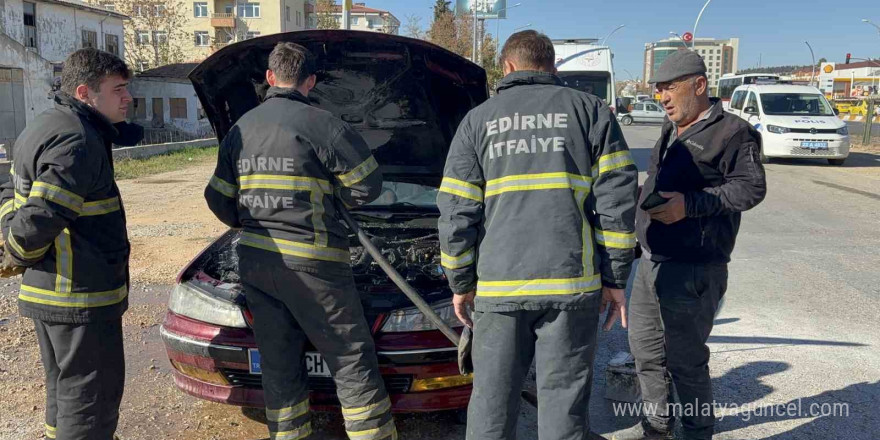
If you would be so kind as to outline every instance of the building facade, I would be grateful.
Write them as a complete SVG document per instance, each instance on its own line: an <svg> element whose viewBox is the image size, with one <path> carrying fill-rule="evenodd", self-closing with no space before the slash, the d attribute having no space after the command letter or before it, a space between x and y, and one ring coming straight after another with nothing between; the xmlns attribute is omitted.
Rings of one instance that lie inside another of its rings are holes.
<svg viewBox="0 0 880 440"><path fill-rule="evenodd" d="M856 99L880 94L880 60L846 63L822 63L817 72L819 89L830 99Z"/></svg>
<svg viewBox="0 0 880 440"><path fill-rule="evenodd" d="M127 17L114 11L84 3L77 0L0 0L0 144L10 144L32 118L53 106L52 95L53 85L59 80L64 61L72 52L85 47L93 47L124 57L123 24Z"/></svg>
<svg viewBox="0 0 880 440"><path fill-rule="evenodd" d="M722 40L710 38L696 38L693 50L702 56L707 67L707 76L709 81L710 95L714 96L717 94L718 82L723 75L729 73L735 73L737 69L739 46L739 38L733 38ZM685 43L678 37L645 44L644 66L643 71L645 84L668 56L678 50L685 50ZM687 44L689 50L691 42Z"/></svg>
<svg viewBox="0 0 880 440"><path fill-rule="evenodd" d="M214 136L209 122L205 115L188 75L198 65L194 62L167 65L145 71L135 76L128 87L133 99L129 107L128 120L148 128L147 135L153 130L160 133L183 133L193 138L205 138Z"/></svg>
<svg viewBox="0 0 880 440"><path fill-rule="evenodd" d="M350 30L380 32L398 35L401 23L391 12L367 7L365 3L354 3L350 12L351 21ZM336 5L334 9L334 15L341 28L342 26L342 5ZM312 28L315 28L316 16L311 17Z"/></svg>

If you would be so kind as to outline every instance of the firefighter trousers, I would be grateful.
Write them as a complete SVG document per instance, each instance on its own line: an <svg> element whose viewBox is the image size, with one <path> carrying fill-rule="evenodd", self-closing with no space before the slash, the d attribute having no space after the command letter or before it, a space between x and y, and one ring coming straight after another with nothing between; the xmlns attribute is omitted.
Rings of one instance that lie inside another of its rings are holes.
<svg viewBox="0 0 880 440"><path fill-rule="evenodd" d="M538 400L538 437L543 440L580 440L589 438L589 405L601 296L597 291L583 309L500 312L474 312L473 352L474 374L473 392L468 410L467 440L516 440L516 425L520 407L523 384L534 360L535 364Z"/></svg>
<svg viewBox="0 0 880 440"><path fill-rule="evenodd" d="M712 439L715 423L712 386L709 368L710 351L706 344L713 327L715 313L727 287L728 270L726 264L701 264L670 262L653 262L643 257L639 263L632 290L629 309L629 344L636 363L647 420L653 428L662 432L671 432L674 426L674 415L679 413L686 439ZM673 382L681 404L681 409L671 408Z"/></svg>
<svg viewBox="0 0 880 440"><path fill-rule="evenodd" d="M322 356L334 378L348 437L352 440L397 439L397 433L391 414L391 403L379 372L374 342L362 308L350 269L347 265L335 264L314 273L292 270L280 263L245 257L240 259L239 268L248 306L253 316L255 337L260 353L266 412L271 440L296 440L308 437L312 434L305 355L306 343L310 341Z"/></svg>
<svg viewBox="0 0 880 440"><path fill-rule="evenodd" d="M45 436L50 439L63 440L112 440L118 424L119 408L123 394L125 375L122 323L120 319L83 324L65 324L34 320L46 381L46 395Z"/></svg>

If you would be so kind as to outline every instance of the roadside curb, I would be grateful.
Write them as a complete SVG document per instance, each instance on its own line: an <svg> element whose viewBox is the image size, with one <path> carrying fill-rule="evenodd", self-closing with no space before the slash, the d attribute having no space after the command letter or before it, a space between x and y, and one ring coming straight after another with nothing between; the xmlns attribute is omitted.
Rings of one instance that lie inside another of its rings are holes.
<svg viewBox="0 0 880 440"><path fill-rule="evenodd" d="M864 122L866 118L865 116L842 115L839 115L840 119L844 121L855 122ZM872 118L872 123L880 123L880 116L876 116Z"/></svg>

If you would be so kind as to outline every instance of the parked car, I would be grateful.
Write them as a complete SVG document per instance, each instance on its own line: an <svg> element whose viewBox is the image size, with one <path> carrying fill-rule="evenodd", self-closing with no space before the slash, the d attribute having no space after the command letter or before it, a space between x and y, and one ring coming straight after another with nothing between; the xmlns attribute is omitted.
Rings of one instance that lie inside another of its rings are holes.
<svg viewBox="0 0 880 440"><path fill-rule="evenodd" d="M832 106L817 88L808 86L790 85L742 85L734 91L728 111L752 124L762 134L763 148L761 155L762 161L766 162L775 157L800 158L823 158L833 165L842 165L849 154L850 142L846 123L838 118Z"/></svg>
<svg viewBox="0 0 880 440"><path fill-rule="evenodd" d="M867 116L868 112L868 104L867 100L862 100L855 102L851 103L849 113L854 116ZM880 102L874 104L874 116L880 116Z"/></svg>
<svg viewBox="0 0 880 440"><path fill-rule="evenodd" d="M833 104L839 114L849 114L852 108L856 102L854 101L837 101Z"/></svg>
<svg viewBox="0 0 880 440"><path fill-rule="evenodd" d="M642 123L663 123L666 117L666 111L659 105L650 101L634 103L633 106L633 110L628 114L621 115L619 121L624 125L630 125L635 122Z"/></svg>
<svg viewBox="0 0 880 440"><path fill-rule="evenodd" d="M266 91L265 72L268 55L278 42L294 42L308 47L318 57L319 83L309 96L315 106L330 111L359 130L372 149L386 180L383 193L374 203L351 212L387 258L447 323L461 330L450 303L452 295L441 267L437 225L439 213L435 202L450 141L466 112L489 98L485 70L461 57L427 42L385 34L336 30L332 31L306 31L271 35L238 43L222 49L200 64L190 75L197 94L220 140L225 136L238 118L260 103ZM240 233L230 229L181 270L160 332L173 368L173 381L181 390L203 399L243 406L263 407L263 396L259 365L253 365L255 345L250 312L238 278L235 247ZM471 377L458 374L457 349L408 300L357 242L351 235L351 266L377 349L381 371L396 413L466 409L471 391ZM326 409L338 406L334 382L319 353L309 346L306 361L313 408Z"/></svg>

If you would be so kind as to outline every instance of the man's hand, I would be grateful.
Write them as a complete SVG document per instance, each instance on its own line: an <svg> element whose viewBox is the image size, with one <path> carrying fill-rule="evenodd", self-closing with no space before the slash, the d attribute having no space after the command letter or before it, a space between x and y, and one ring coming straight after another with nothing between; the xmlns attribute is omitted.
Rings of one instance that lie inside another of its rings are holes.
<svg viewBox="0 0 880 440"><path fill-rule="evenodd" d="M659 192L659 195L669 200L664 204L647 211L652 219L668 225L678 222L686 217L685 199L683 193L673 192Z"/></svg>
<svg viewBox="0 0 880 440"><path fill-rule="evenodd" d="M453 304L455 313L460 322L469 328L473 328L473 323L470 316L470 310L473 310L474 305L475 291L471 291L463 294L455 294L453 298Z"/></svg>
<svg viewBox="0 0 880 440"><path fill-rule="evenodd" d="M624 290L606 287L602 287L602 302L600 310L600 314L608 310L608 313L603 328L605 331L609 331L620 317L622 327L627 328L626 300Z"/></svg>

